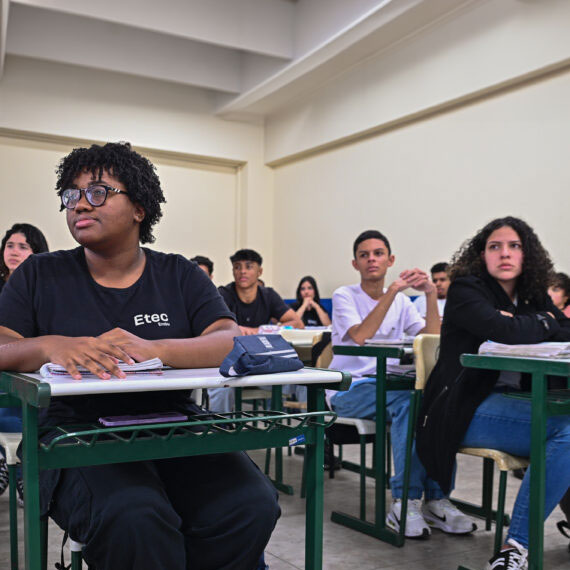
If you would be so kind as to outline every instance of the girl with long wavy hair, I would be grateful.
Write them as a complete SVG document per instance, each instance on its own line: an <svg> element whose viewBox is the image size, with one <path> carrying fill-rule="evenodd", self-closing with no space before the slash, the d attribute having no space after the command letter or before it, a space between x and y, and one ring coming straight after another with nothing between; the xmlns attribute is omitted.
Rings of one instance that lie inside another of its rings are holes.
<svg viewBox="0 0 570 570"><path fill-rule="evenodd" d="M462 246L453 258L450 273L451 280L442 326L439 358L427 383L417 428L417 451L429 475L447 492L451 485L456 453L460 446L498 449L516 455L526 457L530 456L530 433L531 403L526 400L503 397L503 393L528 388L529 378L518 373L463 368L459 360L462 353L476 353L481 343L487 340L508 344L527 344L548 341L570 341L570 321L553 303L547 291L553 271L549 256L531 227L524 221L512 216L493 220ZM547 419L546 453L545 518L553 510L570 485L570 416L558 416ZM528 555L530 471L526 472L517 497L505 546L489 562L486 568L496 570L526 570Z"/></svg>

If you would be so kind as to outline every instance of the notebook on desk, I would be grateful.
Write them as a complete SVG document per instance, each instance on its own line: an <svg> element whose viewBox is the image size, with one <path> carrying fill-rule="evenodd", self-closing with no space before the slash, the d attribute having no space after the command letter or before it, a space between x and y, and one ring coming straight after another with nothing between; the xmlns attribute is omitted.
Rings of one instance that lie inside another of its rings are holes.
<svg viewBox="0 0 570 570"><path fill-rule="evenodd" d="M365 339L365 345L374 346L396 346L411 347L413 343L414 337L405 337L402 339Z"/></svg>
<svg viewBox="0 0 570 570"><path fill-rule="evenodd" d="M163 369L163 362L158 358L154 358L145 361L128 364L120 360L117 367L127 374L140 373L146 373L161 374ZM72 377L63 366L49 362L43 365L40 369L40 375L45 378L64 377ZM79 371L83 377L97 377L82 366L78 366Z"/></svg>

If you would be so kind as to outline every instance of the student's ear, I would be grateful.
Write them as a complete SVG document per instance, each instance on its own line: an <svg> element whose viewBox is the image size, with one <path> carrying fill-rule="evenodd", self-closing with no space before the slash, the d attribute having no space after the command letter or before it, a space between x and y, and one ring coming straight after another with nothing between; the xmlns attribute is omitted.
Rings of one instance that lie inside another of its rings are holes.
<svg viewBox="0 0 570 570"><path fill-rule="evenodd" d="M388 258L388 267L394 266L393 265L395 261L395 257L394 255L390 255Z"/></svg>
<svg viewBox="0 0 570 570"><path fill-rule="evenodd" d="M352 259L352 265L354 269L358 271L358 267L357 264L356 259Z"/></svg>
<svg viewBox="0 0 570 570"><path fill-rule="evenodd" d="M136 222L140 223L144 220L145 216L145 212L144 208L140 205L139 204L135 204L134 218Z"/></svg>
<svg viewBox="0 0 570 570"><path fill-rule="evenodd" d="M263 271L263 267L259 266L258 273L258 278L262 275Z"/></svg>

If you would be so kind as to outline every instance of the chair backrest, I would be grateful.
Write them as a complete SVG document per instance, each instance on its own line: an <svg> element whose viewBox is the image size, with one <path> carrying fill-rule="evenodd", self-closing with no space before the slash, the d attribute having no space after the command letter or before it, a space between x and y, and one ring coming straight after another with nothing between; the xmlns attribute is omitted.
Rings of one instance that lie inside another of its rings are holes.
<svg viewBox="0 0 570 570"><path fill-rule="evenodd" d="M421 334L415 337L413 344L413 348L415 360L416 376L415 388L422 391L426 382L437 361L439 352L440 338L440 334Z"/></svg>
<svg viewBox="0 0 570 570"><path fill-rule="evenodd" d="M333 357L332 342L329 341L320 353L315 362L315 368L328 368Z"/></svg>

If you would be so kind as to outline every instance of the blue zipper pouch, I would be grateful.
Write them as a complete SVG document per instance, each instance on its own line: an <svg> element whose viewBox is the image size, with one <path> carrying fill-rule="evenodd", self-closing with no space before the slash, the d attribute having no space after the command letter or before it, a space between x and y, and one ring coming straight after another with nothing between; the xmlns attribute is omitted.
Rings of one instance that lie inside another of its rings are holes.
<svg viewBox="0 0 570 570"><path fill-rule="evenodd" d="M256 335L234 337L234 347L224 360L220 368L220 373L226 377L275 373L293 371L303 368L303 364L296 352L289 343L278 334Z"/></svg>

